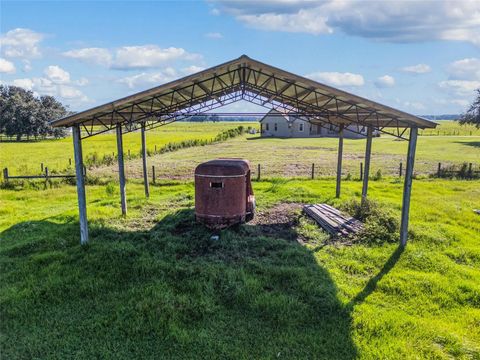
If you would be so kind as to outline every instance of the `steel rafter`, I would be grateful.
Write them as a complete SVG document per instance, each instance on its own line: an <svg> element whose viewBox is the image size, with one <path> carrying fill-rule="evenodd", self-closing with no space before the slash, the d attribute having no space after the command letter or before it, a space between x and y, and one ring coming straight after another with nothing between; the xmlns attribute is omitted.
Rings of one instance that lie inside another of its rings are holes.
<svg viewBox="0 0 480 360"><path fill-rule="evenodd" d="M157 94L145 99L139 100L85 120L79 124L84 132L83 138L114 130L117 123L121 123L124 133L139 129L141 123L145 122L146 129L151 129L171 123L196 114L200 114L242 99L272 109L281 109L285 112L302 114L312 120L311 123L326 124L338 129L340 119L343 125L356 125L358 133L361 133L360 127L370 126L376 130L402 139L409 140L405 135L409 127L404 124L400 119L380 113L375 109L350 102L339 97L279 76L259 70L240 65L231 68L221 73L171 89L162 94ZM335 117L337 122L333 121Z"/></svg>

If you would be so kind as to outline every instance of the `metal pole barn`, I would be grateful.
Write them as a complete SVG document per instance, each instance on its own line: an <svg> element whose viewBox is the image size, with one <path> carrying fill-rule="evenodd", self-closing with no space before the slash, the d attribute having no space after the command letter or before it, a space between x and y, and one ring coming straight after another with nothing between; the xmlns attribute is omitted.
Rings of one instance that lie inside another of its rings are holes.
<svg viewBox="0 0 480 360"><path fill-rule="evenodd" d="M73 125L72 130L75 162L76 178L77 194L79 211L80 231L80 241L82 245L88 243L88 226L86 208L85 181L83 173L83 159L81 138L81 134L79 125Z"/></svg>
<svg viewBox="0 0 480 360"><path fill-rule="evenodd" d="M116 127L117 149L118 155L119 176L120 188L121 204L122 212L122 216L126 216L127 212L126 191L126 183L124 165L124 157L123 144L122 129L121 124L117 124Z"/></svg>
<svg viewBox="0 0 480 360"><path fill-rule="evenodd" d="M242 100L283 112L311 118L312 122L324 126L337 127L343 124L349 127L349 131L364 135L360 129L366 126L368 131L365 153L365 169L363 178L362 201L366 201L368 188L372 140L372 129L409 141L409 149L403 198L401 230L401 241L404 245L407 239L408 219L415 149L418 129L435 128L435 123L421 118L297 75L242 55L238 58L171 82L116 100L112 102L52 121L52 127L73 127L77 181L77 186L82 244L88 241L84 179L82 175L82 156L80 127L84 135L83 139L116 129L117 139L121 201L123 215L127 213L124 159L122 139L122 133L142 129L142 151L144 166L145 194L149 194L146 173L146 154L145 131L149 130L204 113L208 113L214 109ZM337 166L337 196L341 194L341 171L343 151L343 140L339 139L339 156ZM405 137L408 129L412 129L409 138Z"/></svg>
<svg viewBox="0 0 480 360"><path fill-rule="evenodd" d="M404 186L402 208L401 220L400 233L400 241L402 246L405 246L407 242L408 234L409 215L411 194L413 177L413 173L415 156L417 139L418 129L417 127L411 127L410 133L406 169L405 173Z"/></svg>
<svg viewBox="0 0 480 360"><path fill-rule="evenodd" d="M365 162L363 178L362 197L362 204L367 198L368 187L369 177L370 161L371 157L372 137L372 126L368 126L367 129L367 138L365 156Z"/></svg>
<svg viewBox="0 0 480 360"><path fill-rule="evenodd" d="M341 189L341 180L342 168L343 146L344 130L344 126L342 123L339 127L339 139L338 152L337 169L336 190L336 197L338 198L340 197Z"/></svg>

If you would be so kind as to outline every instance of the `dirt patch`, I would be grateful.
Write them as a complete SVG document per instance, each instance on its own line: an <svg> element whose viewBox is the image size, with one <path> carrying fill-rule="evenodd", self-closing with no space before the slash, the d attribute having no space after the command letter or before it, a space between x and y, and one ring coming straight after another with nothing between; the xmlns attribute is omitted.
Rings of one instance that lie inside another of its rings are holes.
<svg viewBox="0 0 480 360"><path fill-rule="evenodd" d="M253 220L247 224L257 227L256 228L262 235L280 237L288 240L297 241L297 235L295 230L295 226L298 225L298 220L300 216L303 204L295 203L281 203L271 208L261 211L257 211Z"/></svg>

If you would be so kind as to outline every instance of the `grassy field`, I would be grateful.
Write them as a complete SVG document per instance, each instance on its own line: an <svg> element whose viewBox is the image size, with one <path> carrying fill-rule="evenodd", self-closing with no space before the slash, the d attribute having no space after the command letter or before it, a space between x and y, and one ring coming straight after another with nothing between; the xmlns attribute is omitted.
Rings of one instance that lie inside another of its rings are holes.
<svg viewBox="0 0 480 360"><path fill-rule="evenodd" d="M480 128L478 128L473 125L459 125L458 121L448 120L435 121L440 125L434 129L430 129L420 130L419 134L423 136L480 136Z"/></svg>
<svg viewBox="0 0 480 360"><path fill-rule="evenodd" d="M149 165L155 165L158 176L178 179L190 177L196 165L208 159L223 157L240 157L250 160L255 175L257 164L261 164L263 174L267 176L300 177L309 177L311 173L311 165L315 162L316 176L333 176L336 172L338 139L329 138L313 139L297 139L260 138L255 135L247 135L214 145L196 148L190 148L154 156L148 159ZM415 172L421 176L435 172L440 161L444 167L453 164L459 165L465 162L473 163L478 170L480 165L480 136L422 136L418 141L415 168ZM380 169L383 175L397 175L400 161L405 165L408 142L384 136L373 140L371 171L372 175ZM365 140L347 140L344 143L343 175L350 173L353 177L359 177L359 164L364 160ZM140 178L142 174L142 163L139 158L126 163L126 175L131 178ZM98 176L111 176L117 172L117 164L111 166L95 169L90 172Z"/></svg>
<svg viewBox="0 0 480 360"><path fill-rule="evenodd" d="M144 200L142 184L131 181L128 186L129 214L125 220L120 215L117 184L86 187L91 244L83 248L79 244L75 187L66 185L48 190L0 190L0 351L4 359L57 358L92 358L249 359L253 358L396 359L438 358L479 359L480 354L480 220L471 210L480 204L479 181L418 180L414 182L410 243L403 252L393 243L376 242L347 245L325 241L326 237L297 211L294 203L327 202L339 206L360 195L361 182L345 181L342 200L333 200L334 182L330 180L272 180L253 183L260 212L257 222L220 232L220 241L209 240L211 233L193 222L193 183L170 182L152 187L150 200ZM387 211L399 217L402 184L395 180L372 181L369 195ZM286 210L277 204L289 205L290 217L285 220Z"/></svg>
<svg viewBox="0 0 480 360"><path fill-rule="evenodd" d="M170 177L184 177L190 174L195 164L204 160L209 156L219 157L223 156L246 157L254 163L261 163L269 175L296 176L305 176L314 162L318 168L318 174L332 175L335 167L337 144L336 139L263 139L259 142L255 141L244 142L240 140L212 148L197 148L153 158L151 162L158 167L160 172ZM454 121L441 121L436 131L428 130L422 131L427 136L420 136L418 151L417 172L424 173L433 171L439 162L458 164L465 161L479 164L480 130L472 126L462 126ZM62 172L71 169L68 159L73 159L73 146L70 137L64 139L17 143L13 142L0 142L0 169L8 167L11 175L18 174L39 174L41 162L51 171ZM152 153L156 145L158 150L167 143L195 139L211 139L224 130L234 128L240 125L258 127L258 123L221 122L223 123L175 123L147 133L147 147ZM406 142L394 140L387 136L374 140L373 153L373 162L387 174L398 172L399 162L405 160ZM115 134L105 134L86 139L83 144L84 159L96 154L98 159L116 152ZM346 140L345 149L345 171L355 175L364 152L364 140ZM140 134L137 132L124 135L124 145L125 153L138 154L140 150ZM132 161L127 167L128 176L138 177L141 175L138 159ZM108 167L99 174L111 176L113 168ZM173 167L176 173L170 172Z"/></svg>
<svg viewBox="0 0 480 360"><path fill-rule="evenodd" d="M40 172L41 162L51 170L62 171L69 168L69 159L73 159L73 146L71 137L62 139L26 142L0 142L0 169L8 167L12 175L17 173L28 174L35 174ZM147 148L153 152L155 145L159 149L167 143L193 139L208 140L213 138L219 133L228 129L235 128L240 125L249 126L253 123L224 122L216 123L192 123L178 122L147 132ZM83 150L85 158L95 153L101 158L105 155L117 154L116 139L114 132L88 138L83 141ZM124 153L139 154L141 148L140 135L137 131L123 135Z"/></svg>
<svg viewBox="0 0 480 360"><path fill-rule="evenodd" d="M369 195L380 211L366 222L368 231L355 241L334 242L300 213L300 204L326 202L340 208L351 208L351 201L361 196L361 181L343 181L342 199L334 199L335 181L327 177L317 180L276 178L272 175L308 177L311 165L315 161L318 176L334 174L337 139L261 139L244 136L213 145L185 149L149 157L149 165L154 164L162 179L151 187L151 199L144 199L138 158L127 162L128 217L121 218L118 185L115 181L116 166L89 169L90 184L105 176L104 184L86 186L91 244L80 247L76 187L55 182L46 190L42 181L0 190L0 353L2 359L132 358L207 359L358 359L480 359L480 217L471 210L480 208L480 181L441 180L422 177L413 184L410 241L405 251L397 247L397 232L385 231L385 224L398 229L403 182L393 176L370 182ZM259 209L253 222L220 232L220 241L211 240L211 232L193 221L193 183L174 178L189 178L195 165L207 159L227 156L248 158L254 165L261 163L264 180L253 183ZM419 137L416 165L418 175L434 171L437 163L480 162L480 134L469 136L432 136ZM0 143L0 168L8 161L12 169L38 172L39 156L50 156L45 165L65 167L72 148L70 139L32 143ZM212 137L239 124L196 124L177 123L147 134L149 148L174 141ZM384 137L373 140L372 174L381 169L384 174L394 173L406 154L406 142ZM345 172L357 177L365 146L365 140L345 140ZM86 140L83 153L115 151L114 136L110 134ZM139 150L139 133L125 135L125 149ZM452 133L458 124L444 123Z"/></svg>

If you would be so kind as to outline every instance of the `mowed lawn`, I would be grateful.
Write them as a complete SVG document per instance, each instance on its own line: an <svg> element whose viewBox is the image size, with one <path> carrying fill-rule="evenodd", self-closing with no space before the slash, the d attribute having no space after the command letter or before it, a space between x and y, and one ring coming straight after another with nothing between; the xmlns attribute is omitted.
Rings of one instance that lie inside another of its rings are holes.
<svg viewBox="0 0 480 360"><path fill-rule="evenodd" d="M71 136L63 139L25 142L0 142L0 169L8 167L11 175L22 174L35 174L40 172L41 162L51 170L60 171L73 167L74 162L73 151L73 145ZM197 139L202 140L211 140L222 131L235 128L241 125L246 127L255 125L254 123L238 122L220 122L194 123L178 122L152 130L147 132L147 148L152 152L157 145L157 150L168 143ZM88 138L82 141L84 158L95 154L100 159L105 155L117 154L116 133L112 132ZM132 132L123 135L124 148L125 154L139 155L141 147L140 132ZM72 166L69 165L69 159L72 159Z"/></svg>
<svg viewBox="0 0 480 360"><path fill-rule="evenodd" d="M193 183L165 182L152 187L150 200L144 200L142 184L132 181L127 185L129 213L126 219L121 218L117 184L86 187L91 244L80 247L75 187L66 185L48 190L0 190L0 351L4 359L91 358L249 359L253 358L306 359L411 359L415 358L480 359L480 217L471 210L480 207L480 187L478 181L425 180L413 182L410 243L402 253L394 243L344 245L337 243L323 243L325 236L303 217L286 232L265 232L261 224L248 224L221 232L219 241L210 240L211 232L193 222ZM342 199L334 200L334 180L272 180L253 183L260 213L282 203L328 202L336 206L361 195L360 181L344 181ZM371 182L369 197L399 218L403 183L393 179ZM307 238L307 245L300 245L295 239L301 235Z"/></svg>

